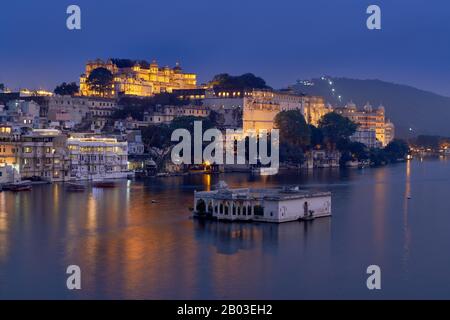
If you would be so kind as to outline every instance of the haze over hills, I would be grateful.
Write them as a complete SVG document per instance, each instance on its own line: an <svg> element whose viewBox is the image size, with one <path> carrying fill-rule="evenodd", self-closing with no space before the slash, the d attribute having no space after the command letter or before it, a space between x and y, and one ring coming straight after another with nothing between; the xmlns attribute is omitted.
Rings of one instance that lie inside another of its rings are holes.
<svg viewBox="0 0 450 320"><path fill-rule="evenodd" d="M302 92L307 94L323 96L327 102L335 106L344 106L347 102L352 101L360 108L368 102L374 107L378 107L381 103L386 109L386 117L392 121L396 127L396 136L406 138L423 134L450 136L450 98L409 86L391 83L379 80L363 80L344 78L323 77L315 79L298 81L293 87L294 91Z"/></svg>

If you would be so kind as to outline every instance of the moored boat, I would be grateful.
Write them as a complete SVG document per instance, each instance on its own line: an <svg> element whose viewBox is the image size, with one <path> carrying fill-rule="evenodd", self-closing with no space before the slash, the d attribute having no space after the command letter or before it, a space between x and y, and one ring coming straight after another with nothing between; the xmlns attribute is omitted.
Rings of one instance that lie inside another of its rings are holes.
<svg viewBox="0 0 450 320"><path fill-rule="evenodd" d="M66 184L66 189L67 191L78 192L84 191L86 188L87 187L83 184L70 182Z"/></svg>
<svg viewBox="0 0 450 320"><path fill-rule="evenodd" d="M92 183L93 187L98 188L112 188L116 186L116 184L114 180L100 179L94 179Z"/></svg>
<svg viewBox="0 0 450 320"><path fill-rule="evenodd" d="M27 180L23 180L15 183L10 184L7 188L11 191L17 192L22 191L27 191L31 190L32 186L31 187L31 182Z"/></svg>

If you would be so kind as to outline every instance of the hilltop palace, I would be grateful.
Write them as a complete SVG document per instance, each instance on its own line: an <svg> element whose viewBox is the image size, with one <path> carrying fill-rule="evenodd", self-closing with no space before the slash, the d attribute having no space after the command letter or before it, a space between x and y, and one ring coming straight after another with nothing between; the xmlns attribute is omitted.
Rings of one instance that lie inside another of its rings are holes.
<svg viewBox="0 0 450 320"><path fill-rule="evenodd" d="M92 61L88 61L86 65L85 72L80 78L80 93L84 96L95 96L99 94L91 90L87 83L88 78L93 70L99 68L104 68L110 71L113 76L113 83L109 97L115 97L120 94L138 96L151 96L160 93L167 92L171 92L175 89L196 89L196 74L190 73L184 73L178 63L173 69L167 66L160 68L154 59L151 63L144 61L139 61L124 59L110 59L106 62L99 59Z"/></svg>

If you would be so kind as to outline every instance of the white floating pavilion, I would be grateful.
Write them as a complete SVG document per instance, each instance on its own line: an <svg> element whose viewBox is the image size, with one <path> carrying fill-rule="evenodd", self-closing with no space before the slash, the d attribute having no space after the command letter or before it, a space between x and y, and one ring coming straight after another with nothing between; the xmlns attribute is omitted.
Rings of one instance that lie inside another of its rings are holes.
<svg viewBox="0 0 450 320"><path fill-rule="evenodd" d="M195 192L194 203L194 215L201 217L206 217L215 218L219 220L240 221L258 221L278 223L299 220L309 220L320 217L331 216L331 192L313 192L301 190L297 187L289 187L265 189L240 188L236 189L230 189L221 185L217 190L211 191Z"/></svg>

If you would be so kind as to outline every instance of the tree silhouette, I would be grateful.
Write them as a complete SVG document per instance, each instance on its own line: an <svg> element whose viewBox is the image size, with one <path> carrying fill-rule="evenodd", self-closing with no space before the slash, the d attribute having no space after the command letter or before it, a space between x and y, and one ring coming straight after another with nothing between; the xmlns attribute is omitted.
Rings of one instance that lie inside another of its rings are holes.
<svg viewBox="0 0 450 320"><path fill-rule="evenodd" d="M100 67L93 70L90 74L87 80L87 83L91 91L103 97L110 95L113 89L113 76L111 72L107 69L102 67Z"/></svg>
<svg viewBox="0 0 450 320"><path fill-rule="evenodd" d="M58 95L73 95L77 93L78 93L79 89L78 85L74 82L69 83L63 82L62 84L57 86L54 90L54 93Z"/></svg>

